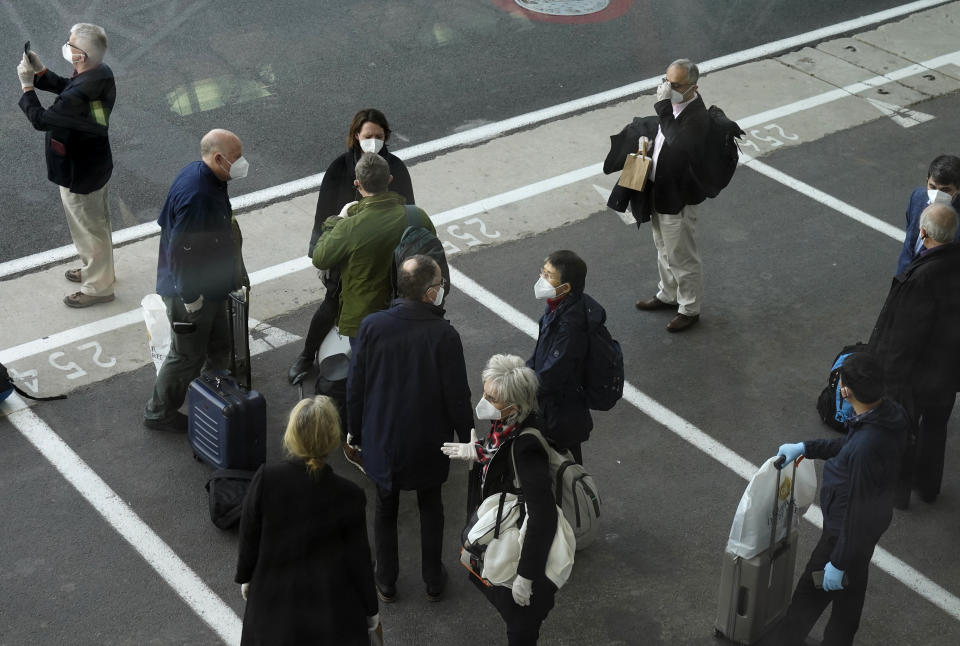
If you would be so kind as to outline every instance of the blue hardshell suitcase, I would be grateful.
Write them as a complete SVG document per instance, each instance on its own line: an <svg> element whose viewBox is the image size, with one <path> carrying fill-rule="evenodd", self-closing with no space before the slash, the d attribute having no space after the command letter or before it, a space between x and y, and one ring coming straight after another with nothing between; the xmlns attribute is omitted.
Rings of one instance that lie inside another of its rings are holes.
<svg viewBox="0 0 960 646"><path fill-rule="evenodd" d="M241 388L232 377L204 374L190 383L188 391L188 406L189 410L188 439L196 458L220 469L243 469L253 471L265 462L266 444L266 404L264 398L258 391Z"/></svg>
<svg viewBox="0 0 960 646"><path fill-rule="evenodd" d="M245 287L228 295L225 305L228 313L231 348L230 375L204 374L190 383L188 391L188 440L197 459L221 469L242 469L254 471L265 462L266 404L263 396L251 388L250 355L248 321L249 303Z"/></svg>

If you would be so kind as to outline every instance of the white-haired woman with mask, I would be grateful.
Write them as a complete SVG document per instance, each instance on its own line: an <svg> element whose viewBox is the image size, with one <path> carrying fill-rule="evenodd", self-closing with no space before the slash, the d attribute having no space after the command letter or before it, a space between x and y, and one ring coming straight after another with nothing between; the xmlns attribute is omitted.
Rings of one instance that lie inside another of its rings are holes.
<svg viewBox="0 0 960 646"><path fill-rule="evenodd" d="M287 460L266 463L256 472L244 502L240 526L238 565L235 578L247 602L243 622L241 646L320 644L367 646L382 639L366 525L364 492L359 486L333 473L325 458L341 445L340 422L335 403L329 397L317 396L299 401L291 411L282 443Z"/></svg>
<svg viewBox="0 0 960 646"><path fill-rule="evenodd" d="M444 443L442 450L450 458L477 462L471 474L468 495L468 510L471 515L483 499L503 491L522 494L527 510L527 529L521 552L516 578L511 588L500 586L485 587L472 577L507 623L508 646L527 646L537 643L540 627L553 605L557 588L546 576L547 557L557 529L557 508L553 493L548 458L539 440L532 435L521 435L525 428L545 429L537 408L538 377L519 356L498 354L491 357L482 373L484 395L476 407L477 418L491 421L490 432L484 440L467 443ZM514 481L519 481L520 492L514 486Z"/></svg>

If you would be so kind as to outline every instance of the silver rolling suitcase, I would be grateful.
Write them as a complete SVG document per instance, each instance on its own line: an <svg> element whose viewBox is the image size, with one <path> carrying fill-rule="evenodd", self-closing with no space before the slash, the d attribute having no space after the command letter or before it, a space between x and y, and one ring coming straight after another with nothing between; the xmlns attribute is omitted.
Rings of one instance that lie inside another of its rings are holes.
<svg viewBox="0 0 960 646"><path fill-rule="evenodd" d="M794 492L797 466L794 462L786 518L788 530L783 540L776 541L779 518L777 501L779 497L782 470L777 472L775 504L770 519L771 532L769 549L749 559L726 552L723 558L717 615L715 623L715 634L739 644L754 644L775 626L785 613L792 596L797 549L797 531L793 524L795 505Z"/></svg>

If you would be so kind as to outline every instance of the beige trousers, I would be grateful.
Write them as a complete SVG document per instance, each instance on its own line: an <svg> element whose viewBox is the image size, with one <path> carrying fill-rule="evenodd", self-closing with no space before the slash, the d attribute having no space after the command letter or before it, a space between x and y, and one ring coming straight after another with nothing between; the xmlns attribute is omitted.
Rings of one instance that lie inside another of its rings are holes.
<svg viewBox="0 0 960 646"><path fill-rule="evenodd" d="M103 187L88 194L79 194L71 192L68 188L61 186L60 193L69 229L81 261L81 284L80 291L87 295L100 296L113 294L115 279L111 227L108 203L108 184Z"/></svg>
<svg viewBox="0 0 960 646"><path fill-rule="evenodd" d="M696 241L696 228L700 205L688 205L677 214L661 214L654 212L651 217L651 229L658 256L659 285L656 297L665 303L678 304L678 312L690 316L699 315L702 296L702 265Z"/></svg>

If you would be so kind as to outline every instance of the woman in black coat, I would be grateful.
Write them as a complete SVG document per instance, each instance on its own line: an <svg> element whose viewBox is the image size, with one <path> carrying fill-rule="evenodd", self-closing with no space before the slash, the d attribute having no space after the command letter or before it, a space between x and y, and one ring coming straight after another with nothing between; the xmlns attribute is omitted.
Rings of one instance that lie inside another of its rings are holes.
<svg viewBox="0 0 960 646"><path fill-rule="evenodd" d="M354 185L356 164L365 152L377 153L388 162L392 179L388 189L403 196L407 204L415 204L410 175L403 161L388 151L386 144L389 140L391 132L387 119L381 111L374 109L364 109L354 114L346 139L347 150L328 166L320 186L314 224L308 247L308 257L312 258L314 247L322 232L322 226L328 217L339 214L345 205L361 200L361 196ZM317 352L324 338L336 321L340 291L340 273L335 269L328 272L324 280L326 293L312 319L303 350L291 366L288 373L288 378L292 383L297 376L308 371L312 366Z"/></svg>
<svg viewBox="0 0 960 646"><path fill-rule="evenodd" d="M478 462L471 473L468 494L468 518L484 498L503 492L522 494L526 506L527 526L515 579L511 588L484 585L471 576L506 622L508 646L531 646L538 642L540 626L553 606L557 588L546 575L547 558L557 530L557 507L553 493L548 458L540 441L532 435L520 435L527 428L544 429L543 421L537 412L537 394L539 383L535 372L518 356L497 354L490 358L482 374L484 395L476 407L477 419L491 419L491 430L485 441L472 443L444 443L442 451L451 458ZM519 491L513 485L519 481Z"/></svg>
<svg viewBox="0 0 960 646"><path fill-rule="evenodd" d="M369 631L382 636L366 527L364 492L356 485L336 475L324 461L327 455L341 445L340 423L334 402L329 397L318 396L300 401L292 410L282 444L289 459L264 465L256 472L244 502L240 526L238 564L235 579L247 601L241 642L242 646L319 644L366 646L370 641Z"/></svg>

